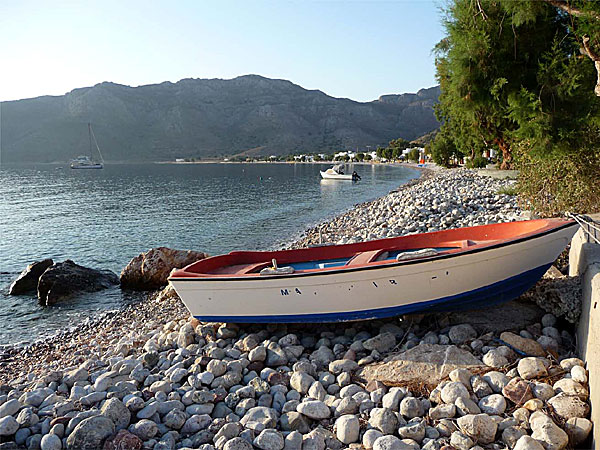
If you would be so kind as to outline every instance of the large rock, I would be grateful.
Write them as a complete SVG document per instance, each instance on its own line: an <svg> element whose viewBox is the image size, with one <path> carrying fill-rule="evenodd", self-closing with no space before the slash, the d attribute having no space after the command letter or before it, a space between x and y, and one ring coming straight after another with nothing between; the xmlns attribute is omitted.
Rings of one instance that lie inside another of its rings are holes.
<svg viewBox="0 0 600 450"><path fill-rule="evenodd" d="M52 305L67 297L79 292L93 292L105 289L120 284L117 275L110 271L106 270L98 270L84 267L77 264L70 260L67 260L61 263L55 263L45 271L39 279L37 291L39 303L47 306Z"/></svg>
<svg viewBox="0 0 600 450"><path fill-rule="evenodd" d="M275 428L277 424L278 419L278 415L277 411L271 408L266 407L262 406L259 406L249 409L239 422L244 426L249 422L259 422L263 424L267 428Z"/></svg>
<svg viewBox="0 0 600 450"><path fill-rule="evenodd" d="M568 419L565 425L565 430L569 436L570 442L573 447L575 447L585 441L589 435L592 429L593 424L590 420L583 418L573 417Z"/></svg>
<svg viewBox="0 0 600 450"><path fill-rule="evenodd" d="M446 315L451 325L455 325L468 323L472 325L478 333L482 334L492 332L501 332L512 329L519 330L526 328L526 326L539 322L544 314L544 310L528 301L515 300L488 308L454 312Z"/></svg>
<svg viewBox="0 0 600 450"><path fill-rule="evenodd" d="M470 437L477 442L483 444L489 444L494 442L497 429L497 423L491 417L486 414L478 414L476 415L468 415L461 417L457 420L457 424L462 432Z"/></svg>
<svg viewBox="0 0 600 450"><path fill-rule="evenodd" d="M208 255L202 252L198 252L189 250L179 250L162 247L158 247L141 254L131 260L127 266L122 271L120 277L121 284L123 288L139 290L153 290L159 288L168 284L168 276L172 270L182 268L196 261L206 258Z"/></svg>
<svg viewBox="0 0 600 450"><path fill-rule="evenodd" d="M582 303L581 280L577 277L572 277L564 276L557 278L544 278L538 281L535 286L525 293L522 298L529 298L546 311L551 313L557 317L563 317L568 321L576 324L581 313Z"/></svg>
<svg viewBox="0 0 600 450"><path fill-rule="evenodd" d="M514 348L523 352L529 356L535 356L544 357L546 353L543 348L539 343L532 339L524 338L516 334L509 332L504 332L500 335L500 339L507 343Z"/></svg>
<svg viewBox="0 0 600 450"><path fill-rule="evenodd" d="M546 450L562 450L568 445L569 439L568 434L555 424L550 421L535 427L532 426L533 432L531 437L542 442L542 444Z"/></svg>
<svg viewBox="0 0 600 450"><path fill-rule="evenodd" d="M115 426L113 421L106 417L99 415L82 420L72 431L67 440L67 446L68 450L94 450L101 449L105 440L115 432Z"/></svg>
<svg viewBox="0 0 600 450"><path fill-rule="evenodd" d="M547 404L552 407L555 413L564 420L571 418L584 418L589 414L590 408L588 404L575 395L570 395L563 393L558 394L547 401Z"/></svg>
<svg viewBox="0 0 600 450"><path fill-rule="evenodd" d="M54 260L50 259L46 259L34 262L27 266L21 273L12 283L9 288L9 295L18 295L30 292L34 292L36 290L39 278L48 267L52 266Z"/></svg>
<svg viewBox="0 0 600 450"><path fill-rule="evenodd" d="M450 372L458 368L479 368L483 366L482 362L469 352L452 345L423 344L394 356L388 358L382 363L375 363L366 366L356 373L367 381L377 380L389 385L397 385L409 382L424 382L433 387L448 376Z"/></svg>
<svg viewBox="0 0 600 450"><path fill-rule="evenodd" d="M328 418L330 415L330 410L328 406L324 403L320 401L316 400L312 400L300 403L297 407L297 412L302 414L311 419L319 420Z"/></svg>
<svg viewBox="0 0 600 450"><path fill-rule="evenodd" d="M359 420L356 416L352 415L343 415L337 419L335 423L336 433L338 440L344 444L349 444L358 441L360 432L360 425Z"/></svg>
<svg viewBox="0 0 600 450"><path fill-rule="evenodd" d="M0 419L0 436L8 436L16 433L19 428L19 424L13 416L7 416Z"/></svg>
<svg viewBox="0 0 600 450"><path fill-rule="evenodd" d="M110 419L115 425L116 430L118 431L128 428L131 417L131 414L128 408L117 398L111 398L104 403L101 408L100 413L104 416Z"/></svg>

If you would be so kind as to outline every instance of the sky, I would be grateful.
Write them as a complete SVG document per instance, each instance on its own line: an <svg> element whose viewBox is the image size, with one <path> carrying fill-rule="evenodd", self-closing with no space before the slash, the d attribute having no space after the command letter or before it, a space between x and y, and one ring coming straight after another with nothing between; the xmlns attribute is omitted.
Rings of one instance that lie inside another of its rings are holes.
<svg viewBox="0 0 600 450"><path fill-rule="evenodd" d="M308 89L318 89L329 95L361 101L371 101L384 94L413 92L436 84L432 48L443 36L439 0L351 1L242 1L176 0L166 1L110 0L94 1L0 0L0 101L34 97L42 95L61 95L74 89L107 81L134 86L191 78L231 78L247 74L257 74L271 78L287 79Z"/></svg>

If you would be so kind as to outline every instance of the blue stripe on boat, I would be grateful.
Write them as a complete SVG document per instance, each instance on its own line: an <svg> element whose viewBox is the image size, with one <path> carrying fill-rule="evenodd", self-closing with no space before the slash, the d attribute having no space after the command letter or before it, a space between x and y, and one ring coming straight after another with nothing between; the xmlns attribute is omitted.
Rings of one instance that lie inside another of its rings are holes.
<svg viewBox="0 0 600 450"><path fill-rule="evenodd" d="M417 312L431 312L450 311L481 308L515 299L536 283L552 264L547 264L501 281L464 293L419 303L384 308L332 313L326 313L295 315L236 316L195 316L198 320L206 322L254 323L303 323L336 322L382 318Z"/></svg>

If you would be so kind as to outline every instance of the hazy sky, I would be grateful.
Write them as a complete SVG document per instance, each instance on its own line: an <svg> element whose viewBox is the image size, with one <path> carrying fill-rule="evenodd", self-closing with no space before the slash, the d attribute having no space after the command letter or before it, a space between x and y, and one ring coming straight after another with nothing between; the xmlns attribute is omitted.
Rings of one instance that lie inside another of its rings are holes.
<svg viewBox="0 0 600 450"><path fill-rule="evenodd" d="M20 0L0 2L0 101L47 95L60 95L73 89L108 81L134 86L190 78L230 78L251 73L268 77L288 79L308 89L319 89L332 96L370 102L381 94L410 92L435 85L432 48L442 37L438 0L356 1L196 1L133 1L129 0L73 1Z"/></svg>

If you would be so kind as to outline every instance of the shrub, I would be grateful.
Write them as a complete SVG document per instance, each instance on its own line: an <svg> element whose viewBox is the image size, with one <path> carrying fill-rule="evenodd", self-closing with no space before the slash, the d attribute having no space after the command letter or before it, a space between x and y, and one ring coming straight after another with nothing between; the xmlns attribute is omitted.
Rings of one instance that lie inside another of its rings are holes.
<svg viewBox="0 0 600 450"><path fill-rule="evenodd" d="M516 149L516 166L519 170L518 189L522 200L528 203L531 208L542 216L547 217L557 216L567 211L577 213L595 213L600 209L600 147L590 138L587 142L581 142L577 151L573 151L543 155L537 154L528 150L527 142L522 142Z"/></svg>
<svg viewBox="0 0 600 450"><path fill-rule="evenodd" d="M480 155L478 155L473 159L468 161L467 167L471 168L485 168L489 162L488 163L488 159Z"/></svg>

